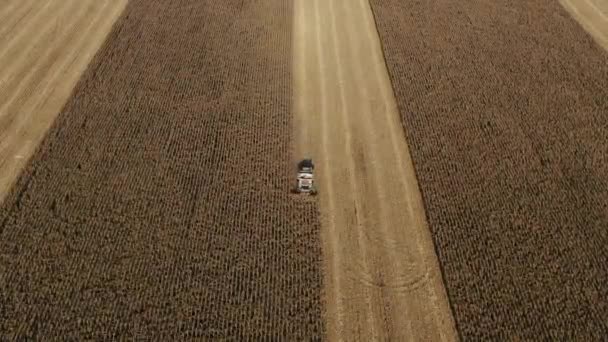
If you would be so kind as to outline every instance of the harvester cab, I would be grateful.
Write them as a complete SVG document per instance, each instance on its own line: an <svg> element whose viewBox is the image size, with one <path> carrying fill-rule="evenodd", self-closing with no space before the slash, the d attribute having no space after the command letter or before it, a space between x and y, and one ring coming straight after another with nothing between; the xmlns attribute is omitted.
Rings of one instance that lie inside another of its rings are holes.
<svg viewBox="0 0 608 342"><path fill-rule="evenodd" d="M314 182L314 174L313 176L314 169L314 165L311 159L304 159L298 163L297 182L295 190L298 193L304 193L314 195L318 192L317 191Z"/></svg>

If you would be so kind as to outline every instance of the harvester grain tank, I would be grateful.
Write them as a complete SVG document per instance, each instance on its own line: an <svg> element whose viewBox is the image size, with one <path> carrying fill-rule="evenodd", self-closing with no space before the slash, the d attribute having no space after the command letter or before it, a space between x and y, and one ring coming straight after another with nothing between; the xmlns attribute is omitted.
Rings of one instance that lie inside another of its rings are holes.
<svg viewBox="0 0 608 342"><path fill-rule="evenodd" d="M297 177L297 181L295 191L298 193L302 193L314 195L318 192L317 191L314 181L314 165L311 159L304 159L298 163Z"/></svg>

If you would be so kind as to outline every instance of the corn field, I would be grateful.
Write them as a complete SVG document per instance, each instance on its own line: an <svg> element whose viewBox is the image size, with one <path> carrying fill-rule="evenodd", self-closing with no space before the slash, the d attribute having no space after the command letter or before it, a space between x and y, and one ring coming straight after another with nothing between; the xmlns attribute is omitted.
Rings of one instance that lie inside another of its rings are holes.
<svg viewBox="0 0 608 342"><path fill-rule="evenodd" d="M73 94L0 209L0 338L97 340L119 338L137 338L167 340L200 339L313 339L322 336L319 226L315 201L295 200L288 192L292 185L290 96L291 5L285 1L131 1L77 86Z"/></svg>

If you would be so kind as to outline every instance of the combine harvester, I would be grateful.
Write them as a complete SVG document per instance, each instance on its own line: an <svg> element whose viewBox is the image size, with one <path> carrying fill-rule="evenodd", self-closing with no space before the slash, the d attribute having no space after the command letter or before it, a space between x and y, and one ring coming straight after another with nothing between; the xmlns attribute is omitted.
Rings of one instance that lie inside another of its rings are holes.
<svg viewBox="0 0 608 342"><path fill-rule="evenodd" d="M312 195L317 195L317 190L314 183L314 174L313 176L314 169L314 165L311 159L304 159L298 163L297 179L296 188L293 190L297 193L302 193Z"/></svg>

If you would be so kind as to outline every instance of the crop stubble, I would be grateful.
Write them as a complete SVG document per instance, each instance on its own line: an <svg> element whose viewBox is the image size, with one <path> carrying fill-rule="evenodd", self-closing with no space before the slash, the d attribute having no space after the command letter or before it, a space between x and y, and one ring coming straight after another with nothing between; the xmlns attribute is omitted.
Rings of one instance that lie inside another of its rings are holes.
<svg viewBox="0 0 608 342"><path fill-rule="evenodd" d="M608 335L608 253L608 206L608 56L555 1L541 0L520 2L502 1L417 1L371 0L435 243L444 273L444 278L461 337L467 340L501 339L518 337L529 339L601 339Z"/></svg>
<svg viewBox="0 0 608 342"><path fill-rule="evenodd" d="M25 164L69 97L78 80L125 7L127 0L68 0L33 1L9 0L0 5L0 202L4 198Z"/></svg>
<svg viewBox="0 0 608 342"><path fill-rule="evenodd" d="M298 134L296 149L297 156L308 155L318 161L316 175L320 189L320 205L323 220L322 235L324 246L327 339L334 341L451 341L457 338L432 241L425 219L423 207L402 129L368 0L299 0L295 2L294 41L294 111L299 123L295 130Z"/></svg>
<svg viewBox="0 0 608 342"><path fill-rule="evenodd" d="M266 337L300 339L322 337L319 223L315 202L291 198L287 191L292 184L290 99L291 95L290 64L291 3L283 1L157 1L131 0L106 42L93 61L0 209L0 330L3 337L97 339L129 336L167 340L198 337L248 339Z"/></svg>

